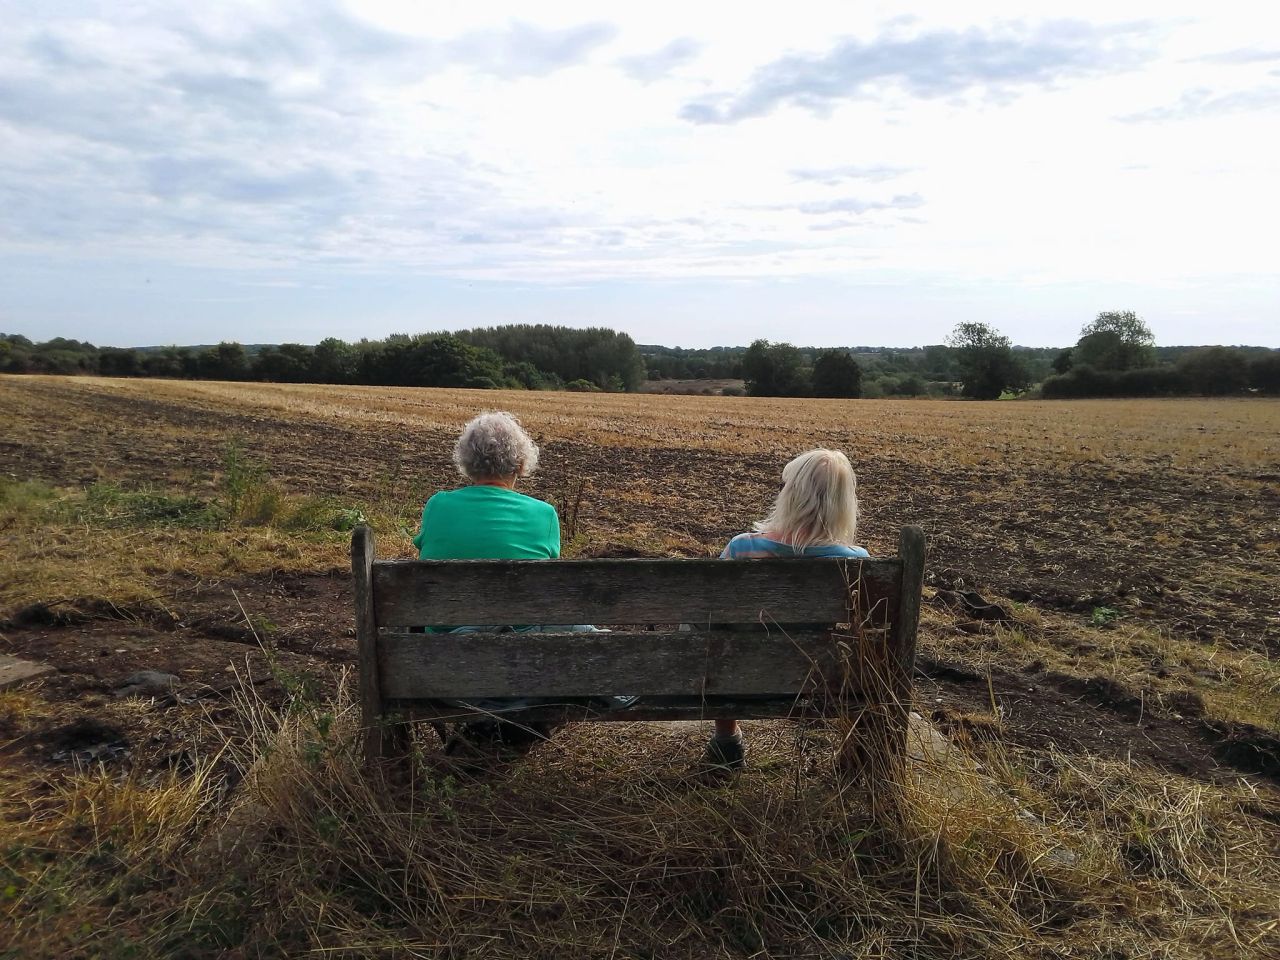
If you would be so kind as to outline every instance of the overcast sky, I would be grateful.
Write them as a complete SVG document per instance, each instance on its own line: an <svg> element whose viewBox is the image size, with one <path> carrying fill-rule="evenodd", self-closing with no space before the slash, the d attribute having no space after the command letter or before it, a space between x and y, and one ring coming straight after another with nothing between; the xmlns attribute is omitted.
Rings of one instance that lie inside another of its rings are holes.
<svg viewBox="0 0 1280 960"><path fill-rule="evenodd" d="M886 3L539 3L535 4L58 2L0 0L0 331L117 344L314 341L515 322L613 325L645 343L703 346L770 338L814 345L940 343L958 321L985 320L1024 345L1070 344L1098 310L1136 309L1163 343L1280 343L1280 122L1280 14L1258 2Z"/></svg>

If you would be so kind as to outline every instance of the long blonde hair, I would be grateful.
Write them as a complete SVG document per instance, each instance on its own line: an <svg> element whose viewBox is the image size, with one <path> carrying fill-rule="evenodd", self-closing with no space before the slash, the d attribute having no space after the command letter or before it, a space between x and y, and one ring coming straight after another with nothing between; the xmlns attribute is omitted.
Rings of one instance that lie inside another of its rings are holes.
<svg viewBox="0 0 1280 960"><path fill-rule="evenodd" d="M858 502L856 494L856 476L846 455L839 450L815 449L804 453L789 462L783 470L783 486L768 516L755 525L756 532L783 538L789 545L800 548L822 544L854 545L858 516Z"/></svg>

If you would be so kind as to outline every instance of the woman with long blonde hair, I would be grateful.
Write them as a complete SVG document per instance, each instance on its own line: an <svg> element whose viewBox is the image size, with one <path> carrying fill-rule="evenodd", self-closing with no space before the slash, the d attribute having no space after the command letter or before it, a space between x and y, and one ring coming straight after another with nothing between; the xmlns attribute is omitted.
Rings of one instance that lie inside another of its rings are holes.
<svg viewBox="0 0 1280 960"><path fill-rule="evenodd" d="M868 558L867 551L855 543L858 515L855 473L846 455L839 450L813 449L797 457L787 464L782 473L783 485L768 516L754 525L755 530L733 537L721 553L721 559L758 559L786 557ZM740 770L745 764L745 744L739 723L731 718L715 721L715 733L707 746L707 761L716 766Z"/></svg>

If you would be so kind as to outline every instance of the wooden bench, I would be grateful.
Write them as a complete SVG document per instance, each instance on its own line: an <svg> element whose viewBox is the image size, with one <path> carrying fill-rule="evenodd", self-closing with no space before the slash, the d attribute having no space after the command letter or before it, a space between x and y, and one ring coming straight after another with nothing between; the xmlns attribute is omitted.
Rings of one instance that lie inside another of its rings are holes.
<svg viewBox="0 0 1280 960"><path fill-rule="evenodd" d="M478 712L461 705L489 698L548 698L553 701L502 716L515 722L541 720L658 720L827 716L875 708L886 719L890 752L901 755L909 707L925 554L924 535L918 527L902 528L897 558L744 560L377 561L373 531L363 525L353 532L352 553L360 690L366 754L372 760L402 751L404 722L474 719ZM613 628L603 633L421 633L422 627L485 624L589 624ZM611 694L640 697L627 709L606 709L600 699Z"/></svg>

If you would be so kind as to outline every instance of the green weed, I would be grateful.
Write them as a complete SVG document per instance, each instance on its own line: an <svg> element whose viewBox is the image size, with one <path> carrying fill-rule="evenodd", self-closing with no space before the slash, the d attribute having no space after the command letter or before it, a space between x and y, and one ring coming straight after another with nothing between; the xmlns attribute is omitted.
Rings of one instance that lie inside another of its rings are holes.
<svg viewBox="0 0 1280 960"><path fill-rule="evenodd" d="M1119 611L1113 608L1105 606L1098 606L1093 609L1091 616L1091 623L1095 626L1106 626L1112 622L1120 616Z"/></svg>

